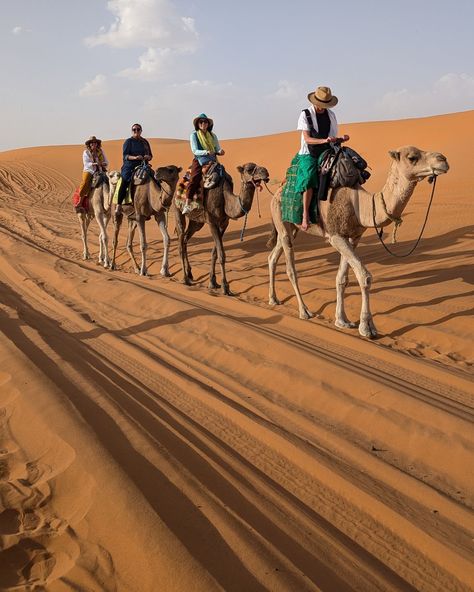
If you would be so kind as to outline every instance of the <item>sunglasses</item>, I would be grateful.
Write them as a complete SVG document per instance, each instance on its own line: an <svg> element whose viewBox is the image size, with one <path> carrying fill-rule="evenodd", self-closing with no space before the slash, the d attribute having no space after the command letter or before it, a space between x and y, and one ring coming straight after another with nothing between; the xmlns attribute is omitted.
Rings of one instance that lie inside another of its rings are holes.
<svg viewBox="0 0 474 592"><path fill-rule="evenodd" d="M208 124L210 122L207 120L201 120L197 123L201 124L206 123Z"/></svg>
<svg viewBox="0 0 474 592"><path fill-rule="evenodd" d="M132 131L135 132L142 131L142 128L132 128Z"/></svg>

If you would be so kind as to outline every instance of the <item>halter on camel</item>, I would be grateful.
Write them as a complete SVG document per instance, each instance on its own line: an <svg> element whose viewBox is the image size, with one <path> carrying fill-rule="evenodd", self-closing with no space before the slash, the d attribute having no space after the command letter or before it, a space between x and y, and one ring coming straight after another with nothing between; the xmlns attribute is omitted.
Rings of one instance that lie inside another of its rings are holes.
<svg viewBox="0 0 474 592"><path fill-rule="evenodd" d="M419 235L413 247L406 253L402 254L398 254L392 251L385 243L382 237L383 235L383 229L376 226L376 207L375 200L376 192L372 196L372 209L374 228L379 239L385 250L391 255L398 258L403 258L412 254L418 245L422 237L428 218L436 186L437 175L433 174L428 178L428 182L433 185L431 194L424 222ZM398 228L403 222L402 218L394 218L387 210L382 191L380 193L380 197L382 206L384 213L390 221L394 223L394 227L392 235L392 244L396 244L396 235Z"/></svg>

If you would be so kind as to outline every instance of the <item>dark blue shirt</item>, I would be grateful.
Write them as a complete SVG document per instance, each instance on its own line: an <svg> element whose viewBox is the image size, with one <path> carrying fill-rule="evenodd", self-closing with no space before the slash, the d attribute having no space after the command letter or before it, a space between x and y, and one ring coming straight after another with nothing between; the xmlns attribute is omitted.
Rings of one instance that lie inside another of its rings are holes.
<svg viewBox="0 0 474 592"><path fill-rule="evenodd" d="M123 165L121 170L121 174L125 181L130 181L134 169L141 164L142 160L128 160L127 156L144 156L148 155L153 156L149 142L143 138L136 138L130 137L123 143Z"/></svg>

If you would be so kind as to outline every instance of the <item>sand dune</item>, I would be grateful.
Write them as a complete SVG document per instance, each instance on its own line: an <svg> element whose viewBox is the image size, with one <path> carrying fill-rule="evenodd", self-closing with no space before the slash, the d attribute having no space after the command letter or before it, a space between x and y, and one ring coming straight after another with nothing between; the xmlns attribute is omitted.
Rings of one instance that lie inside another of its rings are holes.
<svg viewBox="0 0 474 592"><path fill-rule="evenodd" d="M440 179L425 236L414 255L402 261L388 256L370 231L359 247L374 277L372 305L381 336L373 343L334 328L336 254L326 244L304 236L297 241L298 269L305 302L319 317L306 323L298 319L295 298L281 263L277 288L285 303L276 309L267 305L266 237L269 229L269 192L262 191L250 214L244 242L239 241L243 221L231 222L225 241L233 299L207 290L211 238L205 229L190 242L195 285L183 287L175 240L171 248L171 279L159 277L162 246L155 223L148 223L150 279L133 275L122 235L118 271L112 272L81 258L82 244L70 197L81 175L81 146L55 146L0 152L0 590L166 592L170 591L291 592L467 591L473 589L473 435L472 258L473 190L467 144L474 122L474 111L432 118L340 126L374 169L368 187L374 191L383 183L388 167L388 150L407 143L445 153L452 169ZM249 160L269 168L271 192L277 187L299 142L294 132L266 137L224 141L228 171ZM405 252L417 236L425 214L430 187L423 182L409 203L395 250ZM188 142L153 139L154 164L189 164ZM348 316L357 318L361 298L352 277L346 300ZM104 142L113 169L120 166L121 140ZM92 226L90 246L97 256L97 226Z"/></svg>

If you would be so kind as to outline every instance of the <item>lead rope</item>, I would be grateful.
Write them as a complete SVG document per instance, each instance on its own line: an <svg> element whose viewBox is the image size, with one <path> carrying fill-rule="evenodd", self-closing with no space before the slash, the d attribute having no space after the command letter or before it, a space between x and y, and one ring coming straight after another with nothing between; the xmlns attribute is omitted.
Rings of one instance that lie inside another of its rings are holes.
<svg viewBox="0 0 474 592"><path fill-rule="evenodd" d="M243 173L241 173L241 190L238 197L240 206L245 215L244 220L244 224L240 236L240 242L243 242L245 230L246 230L247 220L249 211L245 210L242 204L241 196L243 187ZM254 185L257 191L257 187L253 180L253 175L257 168L257 164L252 173L251 181ZM257 204L259 217L261 217L260 213L258 197L258 192L257 195Z"/></svg>
<svg viewBox="0 0 474 592"><path fill-rule="evenodd" d="M379 239L385 250L394 257L403 258L412 254L418 245L422 237L428 218L435 190L437 177L435 174L428 178L428 182L433 184L432 190L424 222L417 240L412 248L406 254L398 254L390 250L382 239L383 229L377 227L375 219L376 214L375 201L375 192L372 196L372 208L374 228ZM380 194L384 212L387 216L395 225L392 235L392 243L396 243L396 234L398 227L402 224L402 219L393 217L388 213L382 191Z"/></svg>

